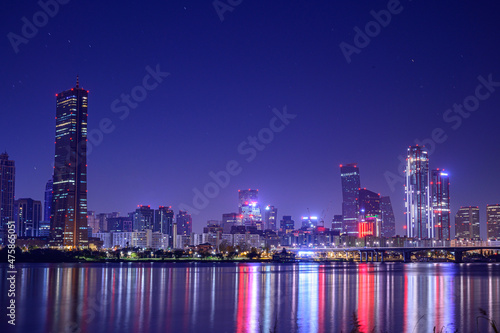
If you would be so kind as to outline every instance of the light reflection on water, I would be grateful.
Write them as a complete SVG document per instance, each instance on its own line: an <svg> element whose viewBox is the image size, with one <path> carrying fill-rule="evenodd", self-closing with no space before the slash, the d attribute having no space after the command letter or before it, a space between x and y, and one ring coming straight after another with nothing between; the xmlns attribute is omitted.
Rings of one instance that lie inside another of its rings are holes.
<svg viewBox="0 0 500 333"><path fill-rule="evenodd" d="M137 264L122 263L118 264L18 264L17 297L17 332L270 332L277 328L277 332L350 332L354 313L356 314L363 332L432 332L435 326L438 331L443 327L451 332L457 329L461 332L489 332L489 324L482 319L476 328L476 319L481 307L500 322L500 264L479 264L425 263L413 264L391 263L346 263L324 264L308 263L281 265L270 264L152 263ZM2 265L0 284L3 295L7 293L6 271ZM7 298L2 296L1 305L4 314Z"/></svg>

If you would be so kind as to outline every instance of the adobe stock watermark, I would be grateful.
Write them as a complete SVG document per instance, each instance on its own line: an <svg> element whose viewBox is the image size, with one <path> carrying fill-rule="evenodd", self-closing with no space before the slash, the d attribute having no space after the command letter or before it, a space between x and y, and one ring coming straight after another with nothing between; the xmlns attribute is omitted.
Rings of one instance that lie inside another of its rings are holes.
<svg viewBox="0 0 500 333"><path fill-rule="evenodd" d="M240 174L243 170L242 164L233 158L225 163L225 169L217 172L210 171L208 175L211 180L209 181L200 189L196 187L192 189L194 195L192 201L192 206L182 203L178 206L180 210L184 210L196 215L210 204L210 199L214 199L219 195L220 191L228 186L232 178ZM245 161L249 163L256 159L258 152L263 151L274 139L276 134L281 132L289 125L291 120L295 119L298 115L288 113L286 105L281 112L275 108L272 110L273 116L269 121L268 127L264 127L258 131L257 135L253 136L249 136L237 146L237 151L239 155L245 157Z"/></svg>
<svg viewBox="0 0 500 333"><path fill-rule="evenodd" d="M243 1L244 0L224 0L226 1L220 0L213 0L212 4L221 22L223 22L225 18L224 17L224 13L228 11L231 12L233 11L235 7L239 6Z"/></svg>
<svg viewBox="0 0 500 333"><path fill-rule="evenodd" d="M479 109L480 101L486 101L494 93L496 89L500 87L500 81L493 81L492 74L488 74L487 79L480 75L476 78L479 82L475 89L473 94L466 96L461 104L454 103L452 108L446 110L443 114L443 120L446 124L450 124L452 130L456 131L461 127L464 119L468 119L473 113ZM415 144L425 146L428 150L428 156L432 155L435 151L438 144L442 144L449 138L446 130L437 126L431 132L430 137L422 140L417 139L413 140ZM396 174L387 170L384 174L385 179L392 192L394 192L398 183L405 184L404 178L406 165L406 157L400 154L398 157L400 163Z"/></svg>
<svg viewBox="0 0 500 333"><path fill-rule="evenodd" d="M374 19L366 23L363 30L356 25L353 29L356 34L353 39L353 45L343 41L338 45L348 64L352 62L351 58L353 54L360 54L362 49L366 48L370 43L372 38L376 37L381 33L382 29L387 27L391 22L393 16L401 13L404 9L399 0L389 0L387 4L387 9L383 9L377 12L371 9L370 14Z"/></svg>
<svg viewBox="0 0 500 333"><path fill-rule="evenodd" d="M67 4L71 0L47 0L45 1L41 0L36 3L43 9L34 13L31 20L24 16L21 18L22 24L20 35L13 32L8 32L7 37L16 55L20 51L19 46L22 44L26 44L39 33L39 28L45 27L48 23L50 18L54 18L58 13L61 5Z"/></svg>
<svg viewBox="0 0 500 333"><path fill-rule="evenodd" d="M135 109L147 98L148 93L156 89L170 73L161 71L159 63L154 69L147 65L145 69L147 73L143 78L141 84L137 85L131 89L129 94L123 92L118 99L113 100L110 106L111 112L116 113L119 119L123 121L130 115L130 111ZM99 146L103 141L104 135L112 133L117 128L110 118L102 118L99 122L99 126L89 131L88 136L87 155L91 154L93 148Z"/></svg>
<svg viewBox="0 0 500 333"><path fill-rule="evenodd" d="M129 93L122 93L119 98L115 99L110 106L111 112L118 114L118 118L123 121L129 116L131 110L135 109L147 98L148 93L156 89L170 73L161 71L159 63L154 69L148 65L145 69L147 73L142 79L142 83L132 88ZM117 128L112 119L105 117L100 120L97 127L89 131L87 135L87 141L83 141L79 146L76 152L67 147L65 159L53 167L62 170L67 167L66 163L83 163L86 159L79 159L76 155L81 156L88 156L92 153L94 148L102 144L105 136L110 134Z"/></svg>

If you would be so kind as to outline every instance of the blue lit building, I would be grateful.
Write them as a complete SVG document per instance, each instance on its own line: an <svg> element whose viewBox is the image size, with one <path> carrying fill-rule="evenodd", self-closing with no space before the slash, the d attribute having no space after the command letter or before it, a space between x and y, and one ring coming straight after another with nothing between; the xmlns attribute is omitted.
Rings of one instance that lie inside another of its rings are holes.
<svg viewBox="0 0 500 333"><path fill-rule="evenodd" d="M449 192L450 184L449 175L443 170L437 169L431 171L430 189L431 197L431 214L432 221L431 223L434 227L434 237L439 240L451 240L451 228L450 217L451 213L450 208L450 190Z"/></svg>
<svg viewBox="0 0 500 333"><path fill-rule="evenodd" d="M405 178L405 184L406 232L408 237L419 239L428 239L433 238L434 230L430 215L429 175L429 160L427 150L421 146L410 146L407 151Z"/></svg>

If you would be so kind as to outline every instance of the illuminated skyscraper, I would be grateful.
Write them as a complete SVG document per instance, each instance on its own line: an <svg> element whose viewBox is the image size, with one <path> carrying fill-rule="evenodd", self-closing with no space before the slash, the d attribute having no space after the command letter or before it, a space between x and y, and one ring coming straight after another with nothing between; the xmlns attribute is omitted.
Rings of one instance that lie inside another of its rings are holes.
<svg viewBox="0 0 500 333"><path fill-rule="evenodd" d="M34 200L30 198L22 198L15 201L15 211L16 231L18 236L36 237L39 236L39 231L40 223L42 215L41 206L41 202Z"/></svg>
<svg viewBox="0 0 500 333"><path fill-rule="evenodd" d="M384 196L380 198L380 205L382 216L382 237L393 237L395 234L395 219L391 201L389 196Z"/></svg>
<svg viewBox="0 0 500 333"><path fill-rule="evenodd" d="M185 211L179 210L179 212L176 217L177 231L177 235L187 236L191 235L192 231L192 218L190 214L189 214Z"/></svg>
<svg viewBox="0 0 500 333"><path fill-rule="evenodd" d="M434 237L439 240L450 240L451 238L450 208L449 175L443 170L437 169L431 171L430 191L431 195L430 204L431 202L431 208L430 215L432 220L431 225L434 226Z"/></svg>
<svg viewBox="0 0 500 333"><path fill-rule="evenodd" d="M242 221L243 225L248 226L257 226L258 230L263 230L262 223L262 218L260 206L258 199L258 190L253 190L249 189L247 190L238 190L239 198L239 214L242 215Z"/></svg>
<svg viewBox="0 0 500 333"><path fill-rule="evenodd" d="M370 235L378 237L381 235L381 230L382 216L380 204L380 194L376 193L365 188L361 189L359 189L358 206L359 211L358 216L358 236L362 237Z"/></svg>
<svg viewBox="0 0 500 333"><path fill-rule="evenodd" d="M455 217L455 238L459 239L474 240L480 240L480 229L479 208L476 206L470 206L468 207L461 207L458 211Z"/></svg>
<svg viewBox="0 0 500 333"><path fill-rule="evenodd" d="M363 218L369 216L375 216L381 219L380 196L380 194L376 193L365 188L361 189L360 187L359 192L358 206L359 208L359 216Z"/></svg>
<svg viewBox="0 0 500 333"><path fill-rule="evenodd" d="M277 208L273 206L268 205L265 209L264 214L264 229L267 230L271 230L275 231L277 226Z"/></svg>
<svg viewBox="0 0 500 333"><path fill-rule="evenodd" d="M434 229L431 223L429 207L429 202L430 198L429 193L429 163L428 154L425 148L420 146L410 146L407 152L405 178L406 176L405 187L405 191L406 197L405 201L406 211L406 228L407 236L419 239L433 238L433 233Z"/></svg>
<svg viewBox="0 0 500 333"><path fill-rule="evenodd" d="M155 210L148 205L139 205L133 215L133 231L143 231L147 229L154 230L152 231L157 231L161 230L161 226L158 225L155 221ZM159 221L159 219L156 220Z"/></svg>
<svg viewBox="0 0 500 333"><path fill-rule="evenodd" d="M87 151L87 109L88 91L79 87L78 79L75 88L56 94L56 120L55 143L55 158L53 178L53 200L51 210L51 242L52 246L79 247L86 247L88 243L87 216L87 163L86 159Z"/></svg>
<svg viewBox="0 0 500 333"><path fill-rule="evenodd" d="M500 240L500 204L494 204L490 205L487 205L487 238L490 240Z"/></svg>
<svg viewBox="0 0 500 333"><path fill-rule="evenodd" d="M154 223L154 227L153 231L157 231L168 235L169 242L169 246L173 248L176 240L177 232L176 228L174 228L174 218L175 214L171 207L172 206L159 206L158 210L155 210Z"/></svg>
<svg viewBox="0 0 500 333"><path fill-rule="evenodd" d="M345 165L340 165L343 203L342 201L343 228L344 232L351 236L357 236L358 232L358 214L359 210L357 201L359 193L358 193L360 186L360 176L359 169L356 164L349 164Z"/></svg>
<svg viewBox="0 0 500 333"><path fill-rule="evenodd" d="M9 160L9 155L5 152L0 155L0 244L6 244L7 230L7 223L10 221L14 221L14 211L15 189L15 163L13 160Z"/></svg>

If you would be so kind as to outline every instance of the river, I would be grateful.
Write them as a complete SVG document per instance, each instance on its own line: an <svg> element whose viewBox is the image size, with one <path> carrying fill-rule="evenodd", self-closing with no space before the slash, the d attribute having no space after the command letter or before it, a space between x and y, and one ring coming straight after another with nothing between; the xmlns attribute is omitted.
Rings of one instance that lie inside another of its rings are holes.
<svg viewBox="0 0 500 333"><path fill-rule="evenodd" d="M222 332L350 332L354 325L359 325L360 332L433 332L434 327L445 332L494 332L479 310L484 309L489 317L500 322L500 264L408 263L307 263L285 264L250 263L123 263L101 264L83 263L79 264L17 264L16 297L16 332ZM7 266L2 263L0 279L2 318L2 332L14 332L7 324L5 313L7 305Z"/></svg>

